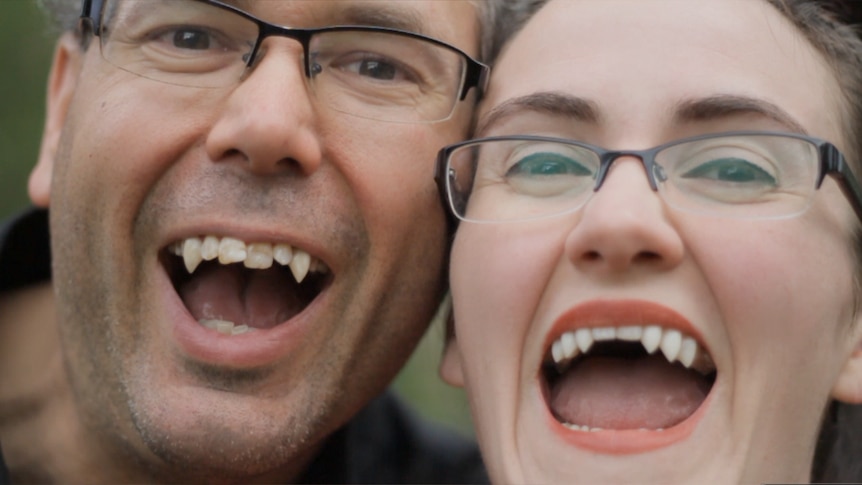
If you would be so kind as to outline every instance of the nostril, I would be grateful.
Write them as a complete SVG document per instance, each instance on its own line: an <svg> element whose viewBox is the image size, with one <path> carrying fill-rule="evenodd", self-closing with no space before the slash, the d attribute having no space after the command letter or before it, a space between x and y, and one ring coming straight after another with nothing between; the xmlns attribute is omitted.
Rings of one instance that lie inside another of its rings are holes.
<svg viewBox="0 0 862 485"><path fill-rule="evenodd" d="M635 255L634 260L635 262L648 263L662 260L662 256L655 252L645 251Z"/></svg>

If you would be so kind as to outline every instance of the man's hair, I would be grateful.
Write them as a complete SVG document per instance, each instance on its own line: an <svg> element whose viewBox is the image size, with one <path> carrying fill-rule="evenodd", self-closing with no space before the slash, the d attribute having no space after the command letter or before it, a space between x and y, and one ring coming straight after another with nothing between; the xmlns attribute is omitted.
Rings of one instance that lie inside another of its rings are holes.
<svg viewBox="0 0 862 485"><path fill-rule="evenodd" d="M481 34L480 39L480 51L479 60L485 62L491 62L498 52L502 44L510 35L514 26L519 26L523 23L522 12L528 11L527 6L536 0L467 0L477 8L477 17ZM83 0L38 0L39 5L49 17L55 27L63 32L76 30Z"/></svg>

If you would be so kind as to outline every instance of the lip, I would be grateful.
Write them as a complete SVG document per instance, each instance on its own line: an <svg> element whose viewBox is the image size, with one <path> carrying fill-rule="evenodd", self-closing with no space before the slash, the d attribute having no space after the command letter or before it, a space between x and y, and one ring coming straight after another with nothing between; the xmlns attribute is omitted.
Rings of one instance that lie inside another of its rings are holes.
<svg viewBox="0 0 862 485"><path fill-rule="evenodd" d="M189 359L202 363L225 368L246 369L270 366L286 358L305 342L319 308L325 307L331 284L326 286L300 313L274 327L236 335L225 335L202 326L190 313L176 291L170 277L161 263L157 262L160 288L167 305L167 315L170 323L169 333L173 344L179 353ZM184 230L181 234L169 236L160 253L172 242L204 234L215 234L247 241L265 241L284 242L307 251L309 245L265 231L243 231L208 228L195 231Z"/></svg>
<svg viewBox="0 0 862 485"><path fill-rule="evenodd" d="M610 430L582 431L572 430L564 426L550 413L545 405L546 415L545 419L553 433L567 443L589 452L611 455L624 455L648 452L682 442L691 435L705 415L710 405L712 398L711 392L695 412L683 421L669 428L662 430Z"/></svg>
<svg viewBox="0 0 862 485"><path fill-rule="evenodd" d="M547 404L548 396L547 386L543 383L541 391L546 422L553 433L565 442L589 452L613 455L644 453L678 443L689 437L706 414L712 400L712 391L692 415L671 427L660 430L607 430L583 431L567 428L553 416ZM549 348L553 341L565 332L584 327L593 327L654 324L678 330L693 337L702 345L702 336L689 320L671 308L646 300L593 300L578 305L566 311L555 320L547 336L543 350Z"/></svg>
<svg viewBox="0 0 862 485"><path fill-rule="evenodd" d="M592 300L580 304L566 311L555 320L545 340L543 349L548 349L554 341L567 331L575 330L581 328L655 324L667 328L676 329L696 339L701 346L708 350L703 341L701 333L683 316L673 309L653 302L642 300Z"/></svg>

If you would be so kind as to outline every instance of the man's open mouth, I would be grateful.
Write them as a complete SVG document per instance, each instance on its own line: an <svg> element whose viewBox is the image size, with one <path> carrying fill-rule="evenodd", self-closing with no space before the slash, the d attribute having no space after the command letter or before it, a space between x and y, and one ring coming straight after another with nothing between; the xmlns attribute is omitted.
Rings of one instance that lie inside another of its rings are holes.
<svg viewBox="0 0 862 485"><path fill-rule="evenodd" d="M202 325L226 335L237 335L256 330L272 328L292 318L308 306L332 280L331 272L325 264L302 249L287 244L249 243L237 239L210 235L190 238L173 243L162 252L161 260L169 275L176 291L193 317Z"/></svg>
<svg viewBox="0 0 862 485"><path fill-rule="evenodd" d="M608 430L663 430L683 422L697 410L706 399L716 379L716 368L710 356L695 338L675 329L652 325L585 328L565 332L550 343L540 374L544 382L548 407L555 418L567 428L583 431Z"/></svg>

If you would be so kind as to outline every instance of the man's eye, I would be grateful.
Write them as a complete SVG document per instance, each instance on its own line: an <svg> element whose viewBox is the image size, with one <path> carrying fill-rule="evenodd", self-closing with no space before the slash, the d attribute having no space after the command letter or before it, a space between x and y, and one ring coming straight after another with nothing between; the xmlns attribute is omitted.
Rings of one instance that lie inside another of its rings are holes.
<svg viewBox="0 0 862 485"><path fill-rule="evenodd" d="M569 157L556 153L533 153L517 161L507 172L507 177L518 176L534 177L562 175L587 176L590 177L594 174L585 165Z"/></svg>
<svg viewBox="0 0 862 485"><path fill-rule="evenodd" d="M394 65L385 63L378 60L364 60L359 62L358 70L359 74L381 80L394 80L398 75L398 70Z"/></svg>
<svg viewBox="0 0 862 485"><path fill-rule="evenodd" d="M179 29L173 32L172 46L182 49L199 50L205 50L211 48L211 37L207 32L197 29Z"/></svg>
<svg viewBox="0 0 862 485"><path fill-rule="evenodd" d="M354 57L354 59L344 58L335 63L341 70L354 73L362 77L379 81L408 81L413 82L415 77L412 73L399 63L385 57L366 55L359 58Z"/></svg>
<svg viewBox="0 0 862 485"><path fill-rule="evenodd" d="M755 184L773 186L777 185L776 179L769 173L761 167L747 160L739 158L723 158L708 161L682 174L682 178L697 179L704 179L737 184Z"/></svg>

